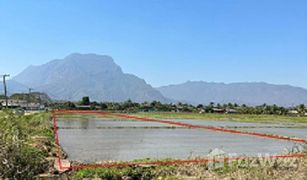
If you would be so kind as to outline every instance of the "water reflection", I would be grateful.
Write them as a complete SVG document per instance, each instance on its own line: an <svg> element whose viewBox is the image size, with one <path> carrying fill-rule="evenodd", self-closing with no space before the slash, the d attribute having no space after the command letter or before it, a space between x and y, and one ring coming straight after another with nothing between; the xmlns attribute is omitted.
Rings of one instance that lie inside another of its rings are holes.
<svg viewBox="0 0 307 180"><path fill-rule="evenodd" d="M115 128L117 126L124 126L139 127L144 126L144 123L148 126L158 126L159 123L150 123L137 121L125 121L103 120L96 119L94 120L74 119L72 122L66 119L58 121L59 131L60 143L64 149L68 154L70 159L85 162L93 162L107 160L129 160L149 158L187 158L191 153L195 156L205 156L211 149L218 148L223 150L228 153L234 153L250 155L256 155L259 153L270 153L272 154L281 152L285 148L290 148L295 145L290 142L267 139L247 136L243 136L197 129L172 129L162 128L158 129L130 128L123 129ZM98 125L100 127L110 127L105 129L97 129ZM161 128L166 126L160 124Z"/></svg>

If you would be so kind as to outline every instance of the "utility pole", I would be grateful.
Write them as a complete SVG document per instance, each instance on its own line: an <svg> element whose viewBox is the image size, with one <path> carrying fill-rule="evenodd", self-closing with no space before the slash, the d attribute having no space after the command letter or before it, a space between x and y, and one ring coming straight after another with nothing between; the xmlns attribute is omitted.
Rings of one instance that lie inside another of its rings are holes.
<svg viewBox="0 0 307 180"><path fill-rule="evenodd" d="M8 103L7 88L6 81L6 77L7 77L11 76L9 74L0 75L3 77L4 94L6 103L6 108L8 108Z"/></svg>
<svg viewBox="0 0 307 180"><path fill-rule="evenodd" d="M29 87L28 99L27 104L27 108L29 111L29 107L30 99L31 91L34 89L30 88Z"/></svg>

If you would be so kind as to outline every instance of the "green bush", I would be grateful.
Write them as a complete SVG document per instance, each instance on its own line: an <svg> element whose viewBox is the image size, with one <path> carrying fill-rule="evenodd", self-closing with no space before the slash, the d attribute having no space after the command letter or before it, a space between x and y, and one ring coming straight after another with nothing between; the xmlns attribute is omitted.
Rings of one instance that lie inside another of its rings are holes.
<svg viewBox="0 0 307 180"><path fill-rule="evenodd" d="M109 180L120 180L124 178L122 177L126 177L130 179L144 179L144 180L148 179L152 179L156 176L155 175L153 168L147 167L126 167L122 168L115 168L95 169L83 169L78 171L74 174L73 179L78 179L91 178L96 177Z"/></svg>
<svg viewBox="0 0 307 180"><path fill-rule="evenodd" d="M49 163L45 160L46 152L40 150L31 146L31 137L35 135L39 136L44 135L51 138L52 134L51 135L47 124L48 120L44 119L48 116L46 115L16 116L10 111L0 112L0 163L0 179L33 179L36 175L41 173L45 171L48 167Z"/></svg>

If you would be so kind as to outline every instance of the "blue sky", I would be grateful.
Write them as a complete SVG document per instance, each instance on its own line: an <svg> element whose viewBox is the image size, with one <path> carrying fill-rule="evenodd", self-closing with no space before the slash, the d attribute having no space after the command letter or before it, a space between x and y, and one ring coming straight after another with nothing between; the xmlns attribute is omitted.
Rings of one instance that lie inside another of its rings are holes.
<svg viewBox="0 0 307 180"><path fill-rule="evenodd" d="M221 82L263 81L278 84L289 84L307 88L307 0L155 0L64 0L30 0L24 1L0 0L0 73L8 73L16 75L29 65L38 65L57 58L62 58L73 52L105 54L112 56L125 72L132 73L143 78L149 83L156 86L179 83L189 80L199 80Z"/></svg>

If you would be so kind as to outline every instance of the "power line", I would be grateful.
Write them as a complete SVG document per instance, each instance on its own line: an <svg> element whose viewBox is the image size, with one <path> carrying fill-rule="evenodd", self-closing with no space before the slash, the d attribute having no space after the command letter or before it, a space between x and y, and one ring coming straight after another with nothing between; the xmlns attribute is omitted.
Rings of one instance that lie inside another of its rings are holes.
<svg viewBox="0 0 307 180"><path fill-rule="evenodd" d="M11 76L9 74L5 74L0 76L4 77L3 78L4 93L6 105L6 108L8 108L8 100L7 91L6 78Z"/></svg>

